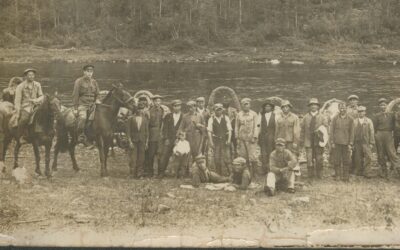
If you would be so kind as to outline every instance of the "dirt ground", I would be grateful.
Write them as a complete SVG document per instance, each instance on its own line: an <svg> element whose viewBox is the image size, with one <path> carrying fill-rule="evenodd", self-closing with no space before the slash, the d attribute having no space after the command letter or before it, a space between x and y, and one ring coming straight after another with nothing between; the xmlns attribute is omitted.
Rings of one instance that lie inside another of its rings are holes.
<svg viewBox="0 0 400 250"><path fill-rule="evenodd" d="M186 184L190 180L156 179L133 180L128 178L127 159L123 151L118 151L109 161L109 178L100 178L97 151L77 147L77 159L82 171L76 173L72 169L68 154L61 154L59 158L59 169L51 179L34 176L33 156L31 146L23 146L20 163L26 168L32 177L27 183L21 185L16 183L11 176L12 157L6 159L7 172L0 181L0 243L9 236L13 244L79 245L86 244L92 245L139 246L212 246L216 239L235 239L240 246L257 246L264 240L278 239L293 245L305 244L309 233L319 229L386 228L391 230L400 224L400 184L398 179L391 177L388 181L379 178L367 179L352 177L350 183L336 182L330 177L332 170L327 168L326 179L309 184L300 178L295 195L282 192L271 198L252 190L231 192L206 190L204 186L197 189L181 189L179 184ZM263 179L256 179L255 182L261 184Z"/></svg>

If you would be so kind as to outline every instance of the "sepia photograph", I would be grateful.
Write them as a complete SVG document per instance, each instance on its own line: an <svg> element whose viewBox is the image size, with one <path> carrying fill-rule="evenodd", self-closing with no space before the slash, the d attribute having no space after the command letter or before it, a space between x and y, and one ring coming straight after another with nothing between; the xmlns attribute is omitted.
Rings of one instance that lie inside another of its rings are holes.
<svg viewBox="0 0 400 250"><path fill-rule="evenodd" d="M307 248L340 247L352 248L371 247L399 248L400 241L400 0L0 0L0 247L52 247L253 248L296 247Z"/></svg>

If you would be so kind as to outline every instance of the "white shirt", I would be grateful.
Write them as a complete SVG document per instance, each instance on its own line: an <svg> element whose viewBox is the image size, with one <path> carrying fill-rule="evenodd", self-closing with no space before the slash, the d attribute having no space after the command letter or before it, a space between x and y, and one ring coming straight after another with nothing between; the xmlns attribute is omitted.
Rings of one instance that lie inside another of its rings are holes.
<svg viewBox="0 0 400 250"><path fill-rule="evenodd" d="M182 113L173 113L173 115L174 125L175 127L178 122L180 118L181 114Z"/></svg>
<svg viewBox="0 0 400 250"><path fill-rule="evenodd" d="M211 132L213 132L213 123L214 117L219 124L220 124L222 120L223 117L225 120L228 131L232 131L232 126L230 121L228 117L229 116L223 115L219 116L221 117L213 116L208 120L208 125L207 130Z"/></svg>
<svg viewBox="0 0 400 250"><path fill-rule="evenodd" d="M190 145L188 141L186 140L179 140L176 144L173 149L173 153L176 154L178 153L182 155L184 154L188 154L190 151Z"/></svg>
<svg viewBox="0 0 400 250"><path fill-rule="evenodd" d="M361 124L365 123L366 120L365 117L363 118L359 118L360 125Z"/></svg>
<svg viewBox="0 0 400 250"><path fill-rule="evenodd" d="M205 110L205 108L199 109L201 108L197 108L198 113L203 114L203 113Z"/></svg>
<svg viewBox="0 0 400 250"><path fill-rule="evenodd" d="M318 113L318 111L314 111L316 112L311 112L309 113L313 116L316 116Z"/></svg>
<svg viewBox="0 0 400 250"><path fill-rule="evenodd" d="M143 117L139 116L134 117L136 118L136 121L137 125L139 131L142 123L142 118Z"/></svg>
<svg viewBox="0 0 400 250"><path fill-rule="evenodd" d="M267 121L267 126L268 126L270 118L272 114L272 112L267 112L269 113L265 113L266 123Z"/></svg>

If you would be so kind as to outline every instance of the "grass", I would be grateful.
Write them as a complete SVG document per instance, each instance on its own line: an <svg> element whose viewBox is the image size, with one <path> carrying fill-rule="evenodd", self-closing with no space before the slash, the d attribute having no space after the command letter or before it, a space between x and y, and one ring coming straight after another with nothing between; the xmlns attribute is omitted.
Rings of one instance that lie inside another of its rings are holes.
<svg viewBox="0 0 400 250"><path fill-rule="evenodd" d="M87 151L80 149L77 157L82 169L78 174L73 171L67 154L60 155L60 168L51 179L33 177L30 183L19 185L10 180L9 174L1 181L0 202L0 232L8 234L20 231L33 232L43 230L47 231L63 229L77 230L84 225L94 231L107 231L130 227L139 229L163 228L167 231L175 227L184 232L190 229L207 228L210 234L230 228L248 233L250 226L272 233L297 234L301 235L311 230L327 228L350 228L366 226L374 227L398 225L400 213L399 182L394 178L387 181L378 178L369 180L353 176L350 183L336 182L330 177L309 185L298 186L296 194L280 193L273 198L258 194L254 190L230 192L222 191L211 191L201 188L193 190L178 188L188 180L167 179L135 180L127 178L128 170L126 157L120 151L109 162L111 178L100 178L97 160L97 151ZM25 146L21 163L33 174L33 159L28 157L29 147ZM167 205L171 210L164 212L158 212L157 208L159 204ZM294 197L309 197L309 202L294 201ZM255 181L262 184L262 178ZM11 165L8 159L7 166Z"/></svg>

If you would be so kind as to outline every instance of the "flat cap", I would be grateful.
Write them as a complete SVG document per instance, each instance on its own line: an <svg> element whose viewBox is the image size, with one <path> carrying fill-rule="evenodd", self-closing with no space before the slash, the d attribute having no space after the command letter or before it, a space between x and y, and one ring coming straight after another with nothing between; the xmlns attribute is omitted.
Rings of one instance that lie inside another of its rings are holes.
<svg viewBox="0 0 400 250"><path fill-rule="evenodd" d="M187 102L186 105L189 106L196 106L196 102L191 100Z"/></svg>
<svg viewBox="0 0 400 250"><path fill-rule="evenodd" d="M241 100L241 104L244 104L251 103L251 99L249 98L244 98Z"/></svg>
<svg viewBox="0 0 400 250"><path fill-rule="evenodd" d="M315 104L320 106L320 104L317 98L311 98L309 101L308 106Z"/></svg>
<svg viewBox="0 0 400 250"><path fill-rule="evenodd" d="M359 100L359 97L358 96L353 94L354 95L350 95L348 98L348 100L354 99Z"/></svg>
<svg viewBox="0 0 400 250"><path fill-rule="evenodd" d="M357 111L358 109L358 112L366 111L366 107L364 106L358 106Z"/></svg>
<svg viewBox="0 0 400 250"><path fill-rule="evenodd" d="M160 95L154 95L153 94L152 99L162 99L162 96Z"/></svg>
<svg viewBox="0 0 400 250"><path fill-rule="evenodd" d="M205 98L203 97L198 97L197 99L196 97L196 102L202 102L200 101L205 102Z"/></svg>
<svg viewBox="0 0 400 250"><path fill-rule="evenodd" d="M383 102L387 104L388 102L389 101L385 98L380 98L378 101L379 104Z"/></svg>
<svg viewBox="0 0 400 250"><path fill-rule="evenodd" d="M90 68L94 69L94 66L90 64L86 64L88 65L84 65L83 68L84 71L89 69Z"/></svg>
<svg viewBox="0 0 400 250"><path fill-rule="evenodd" d="M216 110L220 109L224 109L222 104L220 103L216 103L215 105L214 103L213 109Z"/></svg>
<svg viewBox="0 0 400 250"><path fill-rule="evenodd" d="M171 104L172 106L179 105L183 104L182 103L182 101L178 99L174 100L171 102Z"/></svg>
<svg viewBox="0 0 400 250"><path fill-rule="evenodd" d="M203 155L199 155L195 157L195 160L196 162L206 160L206 157Z"/></svg>
<svg viewBox="0 0 400 250"><path fill-rule="evenodd" d="M286 144L286 140L282 138L277 138L275 143L276 145L280 145L285 146Z"/></svg>
<svg viewBox="0 0 400 250"><path fill-rule="evenodd" d="M246 164L246 160L242 157L238 157L234 159L232 163L235 165L241 165Z"/></svg>
<svg viewBox="0 0 400 250"><path fill-rule="evenodd" d="M281 104L281 107L288 106L291 108L293 108L293 107L289 100L283 100Z"/></svg>
<svg viewBox="0 0 400 250"><path fill-rule="evenodd" d="M37 71L36 70L32 68L29 68L23 71L25 72L22 74L26 75L30 72L32 72L36 74Z"/></svg>

